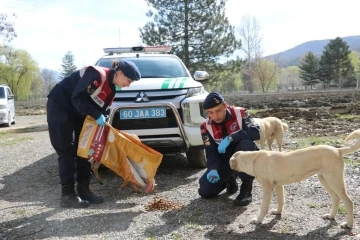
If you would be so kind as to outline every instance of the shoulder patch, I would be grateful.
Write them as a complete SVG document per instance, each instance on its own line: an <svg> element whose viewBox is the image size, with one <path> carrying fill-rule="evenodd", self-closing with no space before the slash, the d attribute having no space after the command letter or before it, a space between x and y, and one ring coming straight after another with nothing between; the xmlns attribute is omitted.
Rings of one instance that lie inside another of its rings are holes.
<svg viewBox="0 0 360 240"><path fill-rule="evenodd" d="M210 141L208 136L203 136L203 139L202 137L205 146L210 146Z"/></svg>
<svg viewBox="0 0 360 240"><path fill-rule="evenodd" d="M94 93L96 89L93 88L92 85L88 85L87 90L88 93L90 94Z"/></svg>
<svg viewBox="0 0 360 240"><path fill-rule="evenodd" d="M91 83L93 84L88 85L87 88L87 92L90 94L94 93L96 90L100 85L101 81L99 80L95 80Z"/></svg>

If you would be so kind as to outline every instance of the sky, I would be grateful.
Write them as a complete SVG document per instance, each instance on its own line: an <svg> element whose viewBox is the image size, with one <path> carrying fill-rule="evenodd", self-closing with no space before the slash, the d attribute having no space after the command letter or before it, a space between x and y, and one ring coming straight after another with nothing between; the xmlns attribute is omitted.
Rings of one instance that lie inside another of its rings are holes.
<svg viewBox="0 0 360 240"><path fill-rule="evenodd" d="M27 50L40 67L59 71L61 67L62 59L68 51L72 51L75 58L75 63L79 68L96 62L103 54L103 48L110 47L129 47L141 44L141 40L139 36L139 28L144 26L151 19L145 16L149 8L144 0L104 0L100 1L90 0L0 0L0 13L16 13L17 17L14 21L16 31L19 36L10 43L14 48ZM262 48L265 56L287 50L307 41L349 36L360 35L358 10L353 0L271 0L229 0L226 4L226 16L231 24L236 27L241 24L241 17L247 14L256 18L261 26L260 32L262 36Z"/></svg>

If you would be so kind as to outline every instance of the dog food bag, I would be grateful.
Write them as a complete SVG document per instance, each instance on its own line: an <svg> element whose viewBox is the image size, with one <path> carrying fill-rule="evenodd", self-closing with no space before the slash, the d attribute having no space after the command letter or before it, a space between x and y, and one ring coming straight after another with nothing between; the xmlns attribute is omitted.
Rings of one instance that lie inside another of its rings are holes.
<svg viewBox="0 0 360 240"><path fill-rule="evenodd" d="M157 170L162 160L163 155L144 144L137 138L130 134L114 128L108 123L105 127L99 126L92 117L87 116L80 134L77 155L90 160L98 161L113 171L127 182L131 182L139 186L149 188L153 187L154 183L154 179Z"/></svg>

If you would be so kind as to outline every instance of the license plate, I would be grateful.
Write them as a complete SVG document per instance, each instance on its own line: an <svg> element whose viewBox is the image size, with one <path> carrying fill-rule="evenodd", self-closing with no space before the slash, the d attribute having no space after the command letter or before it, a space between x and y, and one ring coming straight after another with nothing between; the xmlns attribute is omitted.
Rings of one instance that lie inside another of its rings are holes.
<svg viewBox="0 0 360 240"><path fill-rule="evenodd" d="M138 108L134 109L120 109L120 119L134 119L153 118L165 118L166 116L166 108Z"/></svg>

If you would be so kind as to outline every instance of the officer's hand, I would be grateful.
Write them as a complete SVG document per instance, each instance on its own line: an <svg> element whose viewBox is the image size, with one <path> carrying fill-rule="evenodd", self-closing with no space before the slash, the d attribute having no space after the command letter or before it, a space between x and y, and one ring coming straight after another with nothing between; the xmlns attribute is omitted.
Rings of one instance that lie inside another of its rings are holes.
<svg viewBox="0 0 360 240"><path fill-rule="evenodd" d="M230 141L228 137L225 137L220 143L218 147L218 152L221 153L225 153L226 149L229 145L231 141Z"/></svg>
<svg viewBox="0 0 360 240"><path fill-rule="evenodd" d="M216 170L212 170L208 172L207 176L207 180L211 183L217 183L220 179L219 174L218 176L218 171Z"/></svg>
<svg viewBox="0 0 360 240"><path fill-rule="evenodd" d="M100 116L96 121L97 124L101 126L105 126L106 120L105 116L101 114Z"/></svg>

